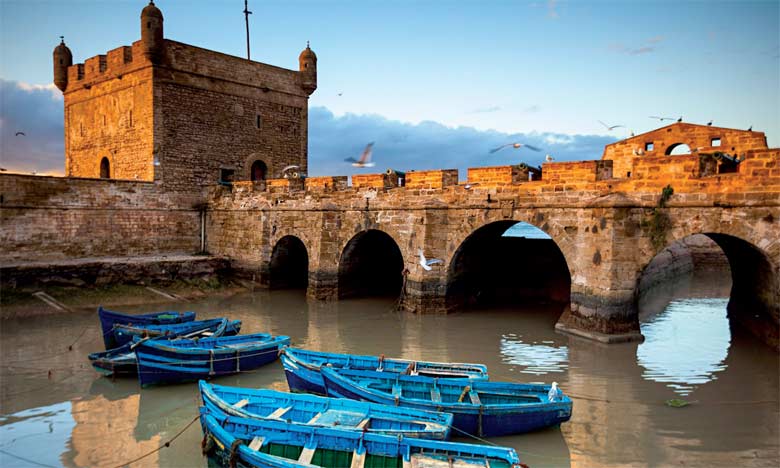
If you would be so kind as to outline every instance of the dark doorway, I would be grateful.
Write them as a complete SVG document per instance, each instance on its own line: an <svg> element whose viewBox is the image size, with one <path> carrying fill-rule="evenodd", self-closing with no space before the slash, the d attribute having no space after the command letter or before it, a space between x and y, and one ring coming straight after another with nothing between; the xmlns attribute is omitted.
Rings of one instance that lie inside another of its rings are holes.
<svg viewBox="0 0 780 468"><path fill-rule="evenodd" d="M252 165L250 172L250 177L251 181L258 181L265 180L267 176L267 170L268 172L267 166L264 162L260 160L255 160Z"/></svg>
<svg viewBox="0 0 780 468"><path fill-rule="evenodd" d="M100 165L100 178L106 178L106 179L110 178L110 165L109 161L107 157L103 157L101 160Z"/></svg>
<svg viewBox="0 0 780 468"><path fill-rule="evenodd" d="M340 257L338 278L339 292L339 298L366 296L386 296L397 297L400 293L403 282L402 274L404 263L401 251L391 236L379 230L368 230L355 235L347 244Z"/></svg>
<svg viewBox="0 0 780 468"><path fill-rule="evenodd" d="M270 264L269 281L269 286L273 289L306 289L308 282L308 256L306 248L302 241L298 237L288 235L283 237L278 241L273 250Z"/></svg>
<svg viewBox="0 0 780 468"><path fill-rule="evenodd" d="M470 235L456 251L450 264L448 275L447 300L449 308L524 306L531 304L554 303L569 304L571 279L565 258L555 242L541 230L529 224L512 221L500 221L482 227Z"/></svg>

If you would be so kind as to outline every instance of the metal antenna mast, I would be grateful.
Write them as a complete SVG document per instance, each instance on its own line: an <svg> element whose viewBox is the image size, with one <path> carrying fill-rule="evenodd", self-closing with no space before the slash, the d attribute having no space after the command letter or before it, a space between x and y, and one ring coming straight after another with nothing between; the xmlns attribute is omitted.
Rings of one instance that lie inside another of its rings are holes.
<svg viewBox="0 0 780 468"><path fill-rule="evenodd" d="M247 50L247 59L250 60L250 46L249 29L248 16L253 13L252 12L248 10L248 0L244 0L245 2L245 8L243 12L245 16L246 30L246 38L247 44L246 42Z"/></svg>

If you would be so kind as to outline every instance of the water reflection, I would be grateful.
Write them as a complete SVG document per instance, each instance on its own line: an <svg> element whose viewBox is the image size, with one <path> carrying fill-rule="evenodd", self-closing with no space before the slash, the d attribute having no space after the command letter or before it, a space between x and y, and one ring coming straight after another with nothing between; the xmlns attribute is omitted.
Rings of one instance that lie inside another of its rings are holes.
<svg viewBox="0 0 780 468"><path fill-rule="evenodd" d="M553 341L549 341L526 343L518 335L511 333L501 337L501 352L503 356L503 361L510 364L521 366L521 373L540 375L551 373L557 373L564 372L568 367L568 350L567 346L555 347Z"/></svg>
<svg viewBox="0 0 780 468"><path fill-rule="evenodd" d="M713 298L715 299L685 299L671 302L663 313L656 316L640 327L646 340L637 349L637 361L645 370L642 375L647 379L664 383L680 395L690 395L698 385L704 384L716 378L715 374L726 369L725 361L729 350L731 334L726 310L728 299Z"/></svg>
<svg viewBox="0 0 780 468"><path fill-rule="evenodd" d="M523 382L556 380L574 400L572 420L558 428L490 441L516 448L525 462L534 467L644 466L750 464L776 466L780 463L778 355L751 337L734 330L731 335L723 311L723 299L675 300L674 293L654 295L656 312L643 314L642 325L647 342L608 346L553 332L560 310L539 308L519 310L486 310L442 316L396 314L389 300L358 299L332 303L309 302L302 292L256 292L230 298L212 298L186 305L204 318L228 315L242 320L245 333L268 331L291 336L295 345L330 351L388 355L416 359L486 363L493 380ZM196 415L197 386L190 384L140 389L134 379L111 381L92 372L84 356L102 347L94 311L45 321L10 321L3 323L1 386L0 450L47 465L84 466L117 465L156 448L184 428ZM207 466L199 451L201 435L196 423L169 447L144 460L143 466ZM218 384L287 390L282 367L276 364L216 380ZM698 403L682 409L667 408L663 402L681 391L668 385L688 386ZM1 466L28 466L0 451ZM29 357L35 359L35 373L16 372ZM64 351L86 326L87 331L74 352ZM688 298L697 287L695 281L686 283ZM165 304L154 308L181 308L181 304ZM54 368L55 379L48 379L45 369ZM131 310L150 310L142 305Z"/></svg>

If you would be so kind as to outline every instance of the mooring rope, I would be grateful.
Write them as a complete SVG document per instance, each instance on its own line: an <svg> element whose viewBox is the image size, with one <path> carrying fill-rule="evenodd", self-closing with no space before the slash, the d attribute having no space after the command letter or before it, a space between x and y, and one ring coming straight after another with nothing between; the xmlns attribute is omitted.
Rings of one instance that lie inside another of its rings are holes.
<svg viewBox="0 0 780 468"><path fill-rule="evenodd" d="M458 428L453 425L452 428L453 429L464 435L474 439L487 445L499 447L504 447L501 445L497 444L485 439L464 431ZM559 460L570 460L570 457L559 457L529 452L525 450L516 450L520 453L535 457L542 458L554 459Z"/></svg>
<svg viewBox="0 0 780 468"><path fill-rule="evenodd" d="M130 465L139 461L165 448L170 447L171 444L200 418L199 414L192 420L182 429L169 440L162 445L153 450L130 461L119 464L113 468L121 468Z"/></svg>

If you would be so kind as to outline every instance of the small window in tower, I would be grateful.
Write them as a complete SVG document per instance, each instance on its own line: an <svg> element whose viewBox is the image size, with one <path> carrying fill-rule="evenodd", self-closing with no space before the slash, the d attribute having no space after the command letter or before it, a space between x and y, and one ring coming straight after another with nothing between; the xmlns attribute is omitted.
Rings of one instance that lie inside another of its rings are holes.
<svg viewBox="0 0 780 468"><path fill-rule="evenodd" d="M60 58L59 60L59 64L62 65L63 63L63 59Z"/></svg>
<svg viewBox="0 0 780 468"><path fill-rule="evenodd" d="M654 149L654 143L652 142L648 142L646 143L645 144L645 151L653 151Z"/></svg>
<svg viewBox="0 0 780 468"><path fill-rule="evenodd" d="M150 29L151 27L151 22L147 22L147 26L146 24L147 29Z"/></svg>
<svg viewBox="0 0 780 468"><path fill-rule="evenodd" d="M109 161L107 157L103 157L101 160L100 165L100 178L110 178L110 165Z"/></svg>
<svg viewBox="0 0 780 468"><path fill-rule="evenodd" d="M721 138L719 137L715 138L712 138L711 141L711 146L713 147L717 147L721 146Z"/></svg>
<svg viewBox="0 0 780 468"><path fill-rule="evenodd" d="M83 123L79 123L79 130L80 136L84 136L85 134L84 127Z"/></svg>
<svg viewBox="0 0 780 468"><path fill-rule="evenodd" d="M257 129L261 129L262 125L262 120L261 115L257 114L256 117L256 122L255 120L256 127Z"/></svg>
<svg viewBox="0 0 780 468"><path fill-rule="evenodd" d="M128 116L128 122L130 127L133 127L133 115L132 110L130 110Z"/></svg>
<svg viewBox="0 0 780 468"><path fill-rule="evenodd" d="M103 125L105 126L107 122L107 120L106 115L103 115L102 117L103 121Z"/></svg>

